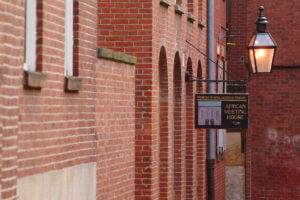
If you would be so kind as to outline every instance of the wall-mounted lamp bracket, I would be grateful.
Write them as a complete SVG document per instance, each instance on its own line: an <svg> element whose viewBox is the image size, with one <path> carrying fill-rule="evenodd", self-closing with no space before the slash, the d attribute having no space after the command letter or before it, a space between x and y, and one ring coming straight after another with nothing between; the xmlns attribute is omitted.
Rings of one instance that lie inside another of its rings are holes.
<svg viewBox="0 0 300 200"><path fill-rule="evenodd" d="M244 85L251 81L251 73L250 68L248 64L246 64L247 69L248 67L249 76L248 74L248 79L244 80L216 80L200 79L193 77L193 76L190 72L186 71L185 74L185 81L188 82L195 82L193 81L199 82L203 82L212 83L210 82L217 83L221 82L224 83L234 83ZM208 59L208 61L212 62L218 67L225 73L228 71L226 70L221 66L213 60L210 58L204 53L190 42L187 40L185 41L192 47L197 50L197 51Z"/></svg>
<svg viewBox="0 0 300 200"><path fill-rule="evenodd" d="M193 77L193 76L190 72L186 71L185 74L185 81L188 82L201 82L212 83L210 82L217 83L234 83L244 85L248 83L249 81L250 83L251 77L251 73L249 69L249 74L248 79L244 80L238 80L240 79L234 80L217 80L201 79L197 78Z"/></svg>
<svg viewBox="0 0 300 200"><path fill-rule="evenodd" d="M219 25L219 34L218 39L221 40L224 38L226 38L226 44L229 45L235 45L234 36L235 35L230 35L229 30L228 28L224 27L220 24ZM226 33L227 34L223 34L222 31L223 29Z"/></svg>

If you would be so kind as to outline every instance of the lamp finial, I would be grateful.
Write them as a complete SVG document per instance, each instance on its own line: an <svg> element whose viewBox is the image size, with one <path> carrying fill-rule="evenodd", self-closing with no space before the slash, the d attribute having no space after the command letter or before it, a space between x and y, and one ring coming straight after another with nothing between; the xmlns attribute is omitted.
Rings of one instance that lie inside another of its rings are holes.
<svg viewBox="0 0 300 200"><path fill-rule="evenodd" d="M266 17L265 17L263 12L264 10L264 6L260 6L259 9L259 16L256 22L255 22L257 26L257 32L262 33L264 33L266 30L266 26L268 22Z"/></svg>

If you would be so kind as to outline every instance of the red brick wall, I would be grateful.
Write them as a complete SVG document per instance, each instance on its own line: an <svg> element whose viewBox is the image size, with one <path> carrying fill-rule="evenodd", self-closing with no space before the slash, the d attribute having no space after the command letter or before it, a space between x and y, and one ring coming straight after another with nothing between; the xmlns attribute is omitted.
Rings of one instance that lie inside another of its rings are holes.
<svg viewBox="0 0 300 200"><path fill-rule="evenodd" d="M159 3L153 5L153 64L153 86L152 90L153 95L154 109L157 109L155 105L160 101L157 95L160 86L157 84L159 65L159 53L162 47L166 48L167 62L168 97L167 103L169 120L168 127L168 143L163 144L158 139L152 144L152 148L155 149L154 154L156 161L161 158L159 153L156 159L157 145L163 146L166 150L168 171L167 170L168 183L166 184L167 190L167 197L177 199L194 199L202 190L197 195L197 189L200 183L202 188L205 188L205 181L202 181L205 167L200 168L196 160L197 153L196 144L196 131L194 127L194 118L193 111L194 105L193 100L193 95L196 90L195 83L191 83L187 84L184 80L184 72L188 70L197 76L198 61L201 60L202 66L202 73L206 75L206 63L204 58L200 57L194 49L188 46L185 40L189 40L200 48L206 51L206 43L200 43L201 39L206 37L206 29L199 29L196 22L192 23L187 21L187 14L181 15L175 14L173 1L169 8L165 8L159 5ZM183 9L187 12L188 8L187 0L182 2ZM153 128L152 132L153 136L163 134ZM153 118L155 124L159 124L159 117L154 115ZM158 193L164 189L156 187L153 193ZM194 9L193 15L198 17L198 10ZM194 1L193 4L196 9L199 4ZM199 140L199 146L206 141L204 140ZM176 126L174 127L173 120L176 120ZM155 177L155 181L159 181L159 177ZM177 65L181 65L180 72ZM158 174L161 169L158 167ZM171 180L176 179L175 183ZM196 174L199 174L198 180ZM203 139L199 135L199 139ZM174 95L174 88L176 91Z"/></svg>
<svg viewBox="0 0 300 200"><path fill-rule="evenodd" d="M152 138L151 132L154 127L152 119L152 94L151 90L152 86L152 15L153 0L136 1L132 0L122 2L115 0L112 1L100 0L98 2L98 44L99 46L124 52L133 55L138 56L138 64L136 65L135 78L135 87L136 101L135 105L136 121L135 153L136 157L135 169L136 173L135 187L135 193L137 197L142 199L151 196L152 187L156 187L151 181L154 172L151 167L153 165L152 154L151 143L158 138Z"/></svg>
<svg viewBox="0 0 300 200"><path fill-rule="evenodd" d="M206 53L207 28L199 29L197 22L188 22L186 13L181 16L175 14L173 1L170 8L162 8L158 1L145 0L137 2L133 0L123 2L117 1L77 1L79 9L75 12L79 16L75 18L76 42L75 55L78 74L82 79L82 90L78 93L64 93L64 2L57 0L45 0L39 5L43 12L40 20L38 50L39 67L47 76L44 87L40 91L22 89L24 53L24 0L13 2L1 2L1 17L6 23L1 20L1 50L4 48L5 55L1 52L1 66L4 76L1 88L1 119L3 124L2 137L2 199L13 199L16 195L16 186L17 178L89 162L97 162L97 199L132 199L135 194L135 199L157 199L161 197L172 198L174 186L174 130L173 126L174 112L174 59L177 51L182 65L180 72L181 82L175 84L181 86L181 120L179 124L182 140L180 146L182 153L179 157L181 164L179 179L183 180L179 196L175 199L195 199L197 195L202 199L206 199L205 167L206 139L204 130L195 131L194 125L194 95L196 91L196 83L185 83L184 73L187 69L197 77L199 60L203 77L207 77L207 59L186 43L186 38ZM95 53L98 45L138 56L138 63L136 67L105 60L97 60ZM163 78L167 83L164 88L166 92L166 103L159 101L159 54L163 46L166 51L166 71ZM193 0L193 14L206 22L206 1ZM159 108L166 109L165 115L168 119L164 124L165 130L159 130ZM224 12L217 12L216 28L223 17ZM162 133L167 135L167 143L161 143L160 137ZM225 8L224 1L216 1L216 7ZM161 172L166 172L165 184L161 184L162 180ZM182 5L184 10L188 11L187 0ZM158 164L164 160L167 166ZM200 92L205 92L207 87L203 87ZM217 170L217 174L222 176L222 171ZM199 6L200 2L202 9L194 9ZM202 14L197 14L201 10Z"/></svg>
<svg viewBox="0 0 300 200"><path fill-rule="evenodd" d="M82 79L82 90L77 93L69 93L64 91L65 86L64 65L64 1L54 0L39 1L39 8L44 15L39 15L39 25L38 58L40 69L47 75L44 86L41 90L22 89L23 74L25 23L25 1L0 1L0 36L1 40L0 53L1 74L0 97L0 116L1 122L0 131L1 187L2 199L16 199L17 193L17 179L27 176L90 162L97 162L97 199L134 199L134 145L135 121L134 117L135 87L135 66L112 61L103 60L96 57L97 42L97 1L83 0L78 1L76 24L76 67L78 67L78 74Z"/></svg>
<svg viewBox="0 0 300 200"><path fill-rule="evenodd" d="M300 198L299 185L299 170L298 166L299 160L299 149L300 143L299 134L300 114L299 110L300 104L300 90L299 86L300 74L300 69L285 69L287 68L279 69L275 68L271 74L257 75L249 85L249 89L250 97L249 101L250 119L249 129L246 134L247 138L247 148L246 157L247 163L246 167L247 173L247 199L287 199L291 200ZM264 88L259 90L256 88L261 88L262 84Z"/></svg>
<svg viewBox="0 0 300 200"><path fill-rule="evenodd" d="M246 13L247 0L231 0L231 29L230 34L234 36L234 41L235 45L230 47L229 55L227 53L228 59L228 69L229 71L227 77L232 80L239 79L246 79L248 74L247 73L248 69L244 66L248 59L246 46L249 38L247 38L247 11ZM249 32L252 33L256 30L254 29ZM258 17L258 12L254 12ZM251 22L253 23L257 20L256 20Z"/></svg>
<svg viewBox="0 0 300 200"><path fill-rule="evenodd" d="M175 14L173 1L170 8L163 8L158 1L122 2L115 1L109 2L99 0L99 20L98 45L121 51L138 56L138 62L136 72L136 138L135 142L136 154L135 194L137 199L146 199L169 198L173 197L173 167L174 154L173 128L174 110L173 73L175 53L179 52L181 66L181 83L176 83L181 90L181 121L178 126L182 139L181 144L178 144L182 152L177 161L181 163L179 174L179 180L183 180L179 190L177 199L188 198L195 198L197 188L205 188L205 160L196 162L196 155L204 159L205 141L204 132L199 131L198 152L196 146L196 136L194 127L190 125L194 121L193 108L193 94L197 88L190 87L192 93L189 100L186 99L186 86L184 81L184 72L187 68L187 61L190 57L190 70L196 74L199 59L202 64L202 75L206 77L206 59L185 43L187 38L206 53L206 27L202 30L197 27L197 23L191 23L187 21L187 14L180 16ZM166 57L163 65L168 71L159 71L159 56L163 46L166 52ZM201 1L203 14L199 16L204 22L206 19L206 1ZM188 138L184 137L187 126L191 134ZM188 8L187 2L182 3L183 8L186 12ZM159 75L164 83L159 90ZM204 198L205 190L199 189L199 194ZM193 1L194 8L198 8L198 1ZM194 15L198 17L198 9L194 9ZM159 102L159 98L164 98L166 102ZM160 123L159 119L169 119ZM187 164L189 166L188 170L183 167ZM189 155L185 155L185 151L189 151ZM187 101L190 108L186 109ZM167 91L160 95L160 91ZM196 181L196 174L200 176Z"/></svg>
<svg viewBox="0 0 300 200"><path fill-rule="evenodd" d="M97 80L96 81L97 88L96 101L96 121L97 133L96 138L98 139L97 144L97 199L103 199L107 200L112 199L127 199L129 200L134 199L134 181L135 175L134 170L135 152L134 154L135 126L135 75L134 66L130 65L117 63L112 61L103 60L99 60L96 69Z"/></svg>
<svg viewBox="0 0 300 200"><path fill-rule="evenodd" d="M64 90L65 79L64 72L64 22L64 1L52 0L50 1L43 1L43 17L41 20L43 24L42 34L41 57L41 69L47 76L45 84L41 91L27 90L22 90L19 102L20 106L19 121L19 126L18 173L19 177L28 175L62 168L83 163L95 161L95 94L96 88L93 81L96 62L96 44L91 41L96 41L96 4L89 1L81 1L79 4L79 45L78 49L79 53L79 76L83 78L82 90L78 93L66 93Z"/></svg>
<svg viewBox="0 0 300 200"><path fill-rule="evenodd" d="M215 199L218 200L225 200L225 166L225 160L221 159L222 160L217 161L215 165Z"/></svg>
<svg viewBox="0 0 300 200"><path fill-rule="evenodd" d="M24 6L23 1L0 1L0 25L1 43L0 60L2 72L2 82L0 88L1 110L0 114L3 127L1 136L2 140L1 155L2 153L1 178L1 187L2 199L12 199L16 198L17 172L18 128L18 122L19 106L18 104L21 87L21 82L23 58L23 36L24 32L23 28L24 24Z"/></svg>
<svg viewBox="0 0 300 200"><path fill-rule="evenodd" d="M299 119L299 94L298 90L299 80L299 58L295 55L299 54L298 48L300 39L298 31L299 29L299 17L296 17L297 10L299 10L299 2L295 0L279 1L274 2L270 0L258 1L242 1L232 0L232 34L236 36L237 45L231 48L231 54L229 66L236 76L241 74L246 77L247 73L245 69L244 64L240 59L240 56L244 56L247 63L246 48L252 33L256 29L254 23L258 16L258 7L262 4L265 8L265 15L269 23L266 28L272 35L278 45L278 50L275 56L275 65L282 66L297 67L295 68L284 68L280 69L274 68L271 74L258 75L254 75L251 82L246 86L250 96L250 115L249 128L246 134L246 195L247 199L299 199L299 189L296 185L297 180L296 163L298 162L296 154L299 153L298 145Z"/></svg>

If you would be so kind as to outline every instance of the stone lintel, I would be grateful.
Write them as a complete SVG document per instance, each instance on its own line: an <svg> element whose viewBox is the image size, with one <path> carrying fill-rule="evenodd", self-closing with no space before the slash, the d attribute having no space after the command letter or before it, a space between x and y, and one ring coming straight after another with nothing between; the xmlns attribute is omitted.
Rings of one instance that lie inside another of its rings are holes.
<svg viewBox="0 0 300 200"><path fill-rule="evenodd" d="M137 58L136 56L132 56L121 52L119 52L104 48L98 48L98 55L97 53L98 58L102 58L110 60L114 60L115 61L124 63L134 65L137 63Z"/></svg>

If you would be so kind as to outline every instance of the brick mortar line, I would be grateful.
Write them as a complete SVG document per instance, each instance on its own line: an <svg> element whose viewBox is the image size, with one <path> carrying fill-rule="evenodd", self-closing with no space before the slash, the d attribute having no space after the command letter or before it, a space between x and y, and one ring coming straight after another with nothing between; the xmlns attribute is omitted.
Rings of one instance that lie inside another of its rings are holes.
<svg viewBox="0 0 300 200"><path fill-rule="evenodd" d="M3 100L13 100L14 99L19 100L19 96L15 96L5 95L0 95L0 98L3 98ZM0 108L4 108L7 106L0 104Z"/></svg>
<svg viewBox="0 0 300 200"><path fill-rule="evenodd" d="M14 166L12 166L8 168L3 168L0 170L5 171L10 171L18 169L18 166L16 165Z"/></svg>
<svg viewBox="0 0 300 200"><path fill-rule="evenodd" d="M6 137L3 137L2 140L9 140L18 139L18 136L10 136Z"/></svg>
<svg viewBox="0 0 300 200"><path fill-rule="evenodd" d="M65 9L58 6L54 6L53 4L49 3L48 3L45 1L43 1L43 5L45 5L53 9L56 9L61 11L65 11ZM63 5L65 4L63 3L62 3Z"/></svg>
<svg viewBox="0 0 300 200"><path fill-rule="evenodd" d="M2 119L3 120L14 120L14 119L18 120L20 118L18 116L10 117L9 117L5 115L0 115L0 116ZM18 128L17 124L15 127ZM2 128L3 130L4 125Z"/></svg>
<svg viewBox="0 0 300 200"><path fill-rule="evenodd" d="M27 167L19 168L17 169L21 169L19 171L32 169L40 167L50 166L52 165L65 163L67 162L76 160L89 157L95 157L95 155L87 155L85 156L80 156L75 158L63 160L64 161L54 162L48 163L40 165L35 165L34 167L30 166L32 167ZM57 170L50 170L52 171L56 171L60 169L55 169ZM93 161L94 164L97 161Z"/></svg>
<svg viewBox="0 0 300 200"><path fill-rule="evenodd" d="M5 110L10 110L19 109L19 106L12 106L6 105L4 106L0 106L0 108L1 108Z"/></svg>
<svg viewBox="0 0 300 200"><path fill-rule="evenodd" d="M38 138L34 140L31 139L23 140L19 143L28 143L28 141L31 142L39 142L48 141L52 141L60 139L64 139L77 138L89 136L93 136L96 134L94 133L85 134L87 133L83 134L81 134L69 136L62 135L61 137L57 137L43 138L44 139ZM79 143L86 143L86 141L82 142L76 142ZM63 146L64 144L62 145L56 145L58 146ZM31 148L34 149L39 149L37 148ZM74 143L69 143L72 144ZM51 145L54 146L55 146L55 145ZM39 147L42 148L44 147Z"/></svg>
<svg viewBox="0 0 300 200"><path fill-rule="evenodd" d="M95 133L91 133L87 134L86 133L82 134L78 134L75 136L68 136L62 135L61 137L57 137L53 138L55 137L38 138L34 140L30 139L25 140L25 139L21 142L18 144L32 142L36 142L40 141L41 142L46 141L50 141L54 140L63 139L68 138L66 139L73 138L77 138L91 136L95 136ZM36 149L45 148L43 147L38 147L34 148L28 148L31 149ZM27 151L27 148L26 150L22 149L19 149L20 152ZM88 140L81 143L86 143L88 141L94 141L92 140ZM72 143L67 143L70 144L74 144ZM63 144L64 145L59 145L61 146L65 145ZM56 145L51 145L54 146ZM97 141L96 139L95 141ZM59 146L58 144L57 146Z"/></svg>
<svg viewBox="0 0 300 200"><path fill-rule="evenodd" d="M57 147L64 147L71 146L75 144L88 144L98 142L95 140L86 140L88 141L76 142L71 143L67 143L60 145L53 145L44 147L36 148L29 148L25 150L23 149L19 149L18 153L30 152L33 151L43 149L45 150L50 149ZM25 159L19 159L20 161L25 160L31 160L27 158ZM55 154L46 154L49 155L57 155ZM65 151L64 153L68 152L72 152L70 151ZM45 141L51 141L49 140L42 140ZM34 142L39 142L35 140ZM80 138L78 137L73 137L76 138ZM40 156L38 157L42 157L44 156ZM31 142L33 141L28 141ZM69 136L68 138L70 138ZM34 158L36 158L35 156Z"/></svg>
<svg viewBox="0 0 300 200"><path fill-rule="evenodd" d="M2 12L4 16L15 19L23 20L24 18L21 16L17 16L15 13L9 12L5 10L5 11ZM5 22L7 21L3 22L2 20L2 24L6 25L7 24L14 24L10 22ZM23 9L24 11L23 7L18 7L20 8L20 12L23 13ZM12 6L15 10L17 8L16 5L12 5L11 8ZM17 26L20 27L22 26Z"/></svg>
<svg viewBox="0 0 300 200"><path fill-rule="evenodd" d="M4 77L11 80L14 79L18 79L18 81L21 77L22 79L22 75L18 75L14 76L15 75L10 75L3 73L5 74L2 74L3 79ZM21 85L17 86L10 86L5 84L5 82L0 86L3 87L12 87L19 88L23 87ZM6 67L10 69L16 70L16 67L8 67L12 65L5 65L5 64L1 66ZM19 65L18 67L23 67L23 65Z"/></svg>
<svg viewBox="0 0 300 200"><path fill-rule="evenodd" d="M71 131L75 129L77 130L86 129L90 129L99 127L97 126L89 126L87 127L82 127L66 128L61 129L45 130L40 130L37 132L41 133L45 132L51 134L51 132L64 131ZM28 134L32 133L32 131L20 131L19 134ZM90 133L94 135L96 133Z"/></svg>
<svg viewBox="0 0 300 200"><path fill-rule="evenodd" d="M42 10L44 14L44 17L42 19L43 22L50 22L54 24L60 25L59 23L55 22L57 20L53 20L49 18L55 17L53 18L59 19L63 21L64 21L65 17L65 15L63 15L63 17L58 13L61 12L64 13L65 13L65 9L63 8L61 9L60 7L56 6L50 6L48 7L52 7L54 10L50 10L45 7L44 6L43 4L43 10ZM51 4L43 3L46 5L50 5ZM59 12L56 11L55 10L58 10Z"/></svg>
<svg viewBox="0 0 300 200"><path fill-rule="evenodd" d="M4 192L10 191L18 188L16 187L18 186L14 185L8 188L6 188L2 187L2 192L1 190L2 194ZM17 180L17 176L14 176L13 179L8 179L2 178L2 182L12 181L13 180Z"/></svg>
<svg viewBox="0 0 300 200"><path fill-rule="evenodd" d="M7 149L7 151L12 150L18 150L18 146L19 145L15 144L13 145L6 147L8 146L3 146L2 149L2 151L6 151Z"/></svg>
<svg viewBox="0 0 300 200"><path fill-rule="evenodd" d="M17 130L18 128L18 126L14 126L6 127L8 126L3 126L2 129L4 131L8 130L6 131L11 130ZM2 132L3 138L6 137L7 133L5 136Z"/></svg>
<svg viewBox="0 0 300 200"><path fill-rule="evenodd" d="M95 98L91 98L81 97L78 95L75 96L77 97L70 96L72 97L68 96L55 97L51 96L44 95L42 96L44 98L50 99L63 100L67 99L78 100L95 100ZM62 94L64 94L64 91L62 90L58 90L61 91ZM29 96L30 95L25 95L27 94L21 96L28 96L29 98ZM37 98L41 98L41 97L41 96L38 97L37 95ZM50 104L48 105L52 105L54 104ZM32 97L34 96L30 96L31 98Z"/></svg>
<svg viewBox="0 0 300 200"><path fill-rule="evenodd" d="M16 160L19 158L17 156L3 157L2 155L2 164L4 160L5 161ZM6 167L1 168L3 169Z"/></svg>
<svg viewBox="0 0 300 200"><path fill-rule="evenodd" d="M64 112L47 113L29 113L23 112L25 113L21 113L21 115L28 116L55 116L59 115L63 116L67 114ZM68 114L95 114L95 112L81 112L77 111L79 112L74 113L72 112ZM21 121L20 124L28 123L29 125L29 121L25 122ZM47 105L50 106L56 107L55 105ZM51 121L47 121L48 123L53 122ZM59 107L61 107L61 105L56 106ZM95 106L91 106L92 109ZM46 105L45 105L46 107L48 106ZM55 120L54 122L56 122ZM38 123L37 121L36 123Z"/></svg>
<svg viewBox="0 0 300 200"><path fill-rule="evenodd" d="M33 157L24 159L18 159L17 162L28 161L32 161L43 158L49 158L58 156L63 155L64 155L77 152L92 150L93 150L97 149L94 147L92 148L86 148L77 150L67 151L59 153L52 154L48 154L40 156ZM82 157L86 157L91 155L85 155L86 156L82 156ZM92 155L94 154L90 154Z"/></svg>
<svg viewBox="0 0 300 200"><path fill-rule="evenodd" d="M5 56L10 59L17 60L24 58L23 57L19 55L18 56L14 56L9 54L6 54ZM14 65L8 65L7 63L3 63L3 66L14 66L15 69L17 67ZM18 50L16 51L20 51L23 49L19 48L21 49L13 48L12 49ZM5 44L4 47L9 45L7 45L9 43L6 43L6 46Z"/></svg>

